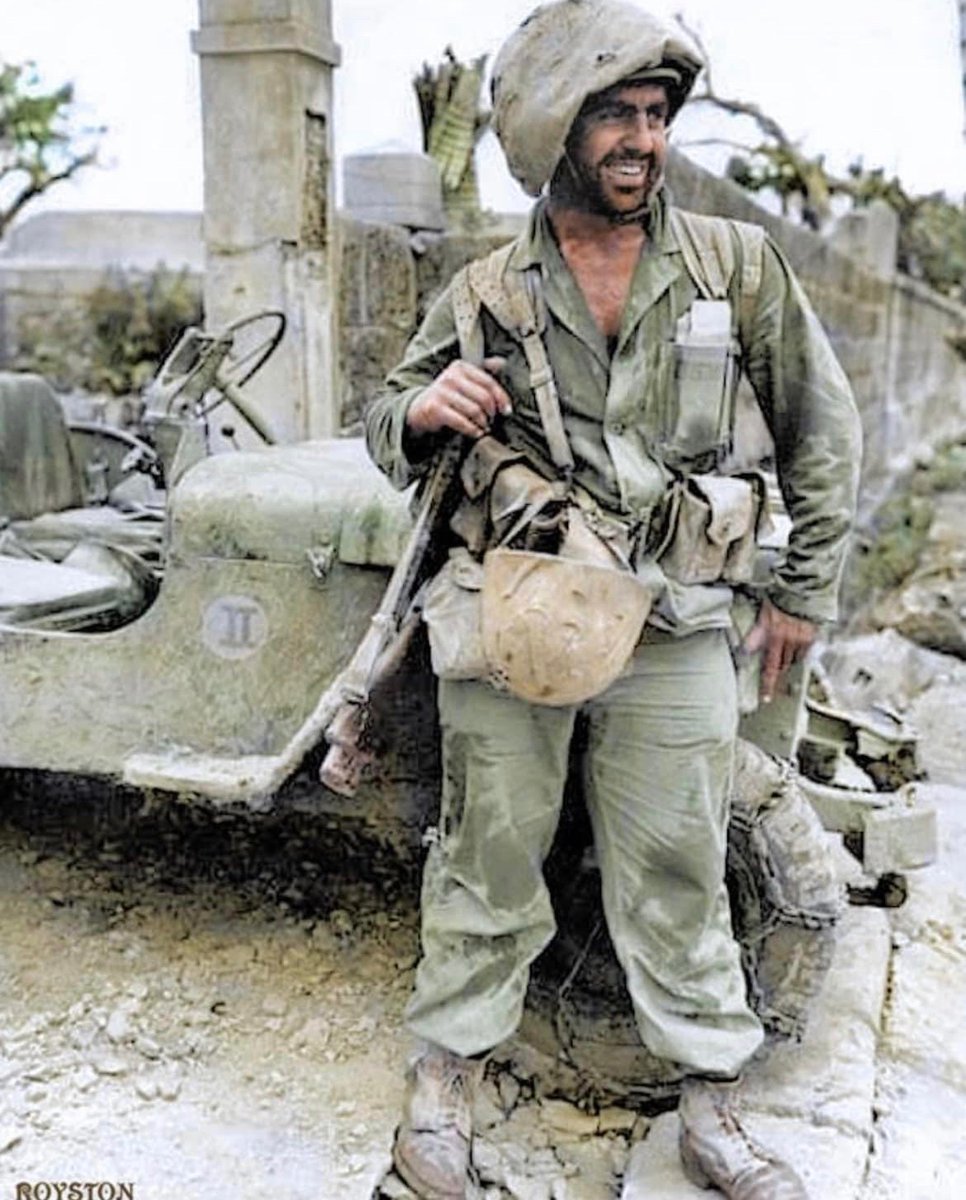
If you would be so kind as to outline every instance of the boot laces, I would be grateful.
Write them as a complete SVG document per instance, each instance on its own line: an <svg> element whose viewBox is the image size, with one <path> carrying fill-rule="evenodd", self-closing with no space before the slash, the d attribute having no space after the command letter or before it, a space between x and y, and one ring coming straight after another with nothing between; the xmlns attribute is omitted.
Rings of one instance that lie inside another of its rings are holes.
<svg viewBox="0 0 966 1200"><path fill-rule="evenodd" d="M471 1085L466 1070L451 1061L444 1064L440 1074L441 1087L440 1106L441 1115L447 1123L459 1125L461 1115L468 1107Z"/></svg>
<svg viewBox="0 0 966 1200"><path fill-rule="evenodd" d="M445 1058L432 1064L432 1073L437 1076L439 1087L437 1102L440 1122L461 1128L469 1106L473 1085L466 1068L451 1058Z"/></svg>

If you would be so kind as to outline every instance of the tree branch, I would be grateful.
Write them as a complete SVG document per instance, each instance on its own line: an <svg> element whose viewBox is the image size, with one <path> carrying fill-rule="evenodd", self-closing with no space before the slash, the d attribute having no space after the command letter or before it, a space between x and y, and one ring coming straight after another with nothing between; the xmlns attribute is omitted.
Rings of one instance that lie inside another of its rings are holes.
<svg viewBox="0 0 966 1200"><path fill-rule="evenodd" d="M674 145L679 148L721 145L749 154L761 153L761 148L723 138L710 137L705 138L681 141L675 140Z"/></svg>
<svg viewBox="0 0 966 1200"><path fill-rule="evenodd" d="M29 202L52 186L70 178L79 170L94 163L97 151L93 149L73 159L62 170L42 175L21 166L7 168L1 175L18 169L27 170L30 180L13 200L4 208L0 210L0 238L12 221Z"/></svg>

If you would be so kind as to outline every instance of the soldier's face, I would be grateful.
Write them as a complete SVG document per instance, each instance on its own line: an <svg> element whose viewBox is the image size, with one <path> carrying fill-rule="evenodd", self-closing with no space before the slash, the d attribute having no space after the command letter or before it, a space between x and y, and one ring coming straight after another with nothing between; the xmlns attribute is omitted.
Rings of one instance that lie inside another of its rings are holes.
<svg viewBox="0 0 966 1200"><path fill-rule="evenodd" d="M651 197L662 181L667 155L667 124L669 107L666 89L660 84L616 85L591 97L585 103L568 137L567 152L587 207L615 219L630 218L645 210Z"/></svg>

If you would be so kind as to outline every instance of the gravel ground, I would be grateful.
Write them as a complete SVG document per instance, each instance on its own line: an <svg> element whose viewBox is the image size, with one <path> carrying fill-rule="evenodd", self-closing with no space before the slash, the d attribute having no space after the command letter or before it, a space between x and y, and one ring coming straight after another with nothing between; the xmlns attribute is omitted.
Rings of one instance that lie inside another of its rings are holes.
<svg viewBox="0 0 966 1200"><path fill-rule="evenodd" d="M399 1026L418 951L414 881L380 868L361 883L333 867L341 854L306 817L246 819L170 805L146 809L82 798L57 804L6 797L0 844L0 1200L58 1197L54 1183L103 1184L86 1195L121 1196L129 1183L137 1200L365 1200L385 1174L408 1046ZM892 915L893 954L878 1050L874 1123L863 1188L814 1200L908 1200L957 1194L966 1170L966 1045L961 1019L966 991L966 820L965 666L935 655L930 686L911 702L943 822L943 862L913 876L909 903ZM491 1066L478 1112L477 1162L490 1200L604 1200L640 1194L623 1184L633 1148L652 1135L656 1146L668 1122L615 1108L590 1116L561 1099L539 1099L520 1059ZM656 1200L699 1194L678 1180L645 1192ZM389 1178L384 1195L407 1195Z"/></svg>

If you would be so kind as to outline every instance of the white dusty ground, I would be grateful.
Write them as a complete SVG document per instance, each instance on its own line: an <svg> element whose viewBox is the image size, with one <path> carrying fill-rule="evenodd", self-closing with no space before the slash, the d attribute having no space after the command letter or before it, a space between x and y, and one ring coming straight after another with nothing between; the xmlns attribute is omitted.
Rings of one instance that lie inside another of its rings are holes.
<svg viewBox="0 0 966 1200"><path fill-rule="evenodd" d="M226 867L224 843L145 845L146 829L104 816L101 825L79 833L69 820L0 824L0 1200L20 1200L18 1182L133 1182L139 1200L367 1200L387 1163L407 1046L399 1025L417 951L414 898L408 891L387 899L379 886L326 881L308 843L294 843L276 852L291 870L280 879L268 860ZM966 1174L966 812L966 665L936 658L933 684L912 703L933 800L941 811L942 861L910 876L911 898L901 910L850 909L842 930L836 961L804 1046L773 1057L744 1099L753 1130L791 1159L811 1185L813 1200L921 1200L958 1196ZM493 1071L479 1106L478 1163L490 1196L535 1200L675 1200L704 1195L685 1182L676 1160L674 1114L648 1119L614 1108L591 1118L564 1101L535 1101L517 1075Z"/></svg>

